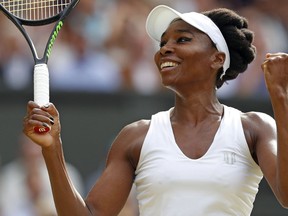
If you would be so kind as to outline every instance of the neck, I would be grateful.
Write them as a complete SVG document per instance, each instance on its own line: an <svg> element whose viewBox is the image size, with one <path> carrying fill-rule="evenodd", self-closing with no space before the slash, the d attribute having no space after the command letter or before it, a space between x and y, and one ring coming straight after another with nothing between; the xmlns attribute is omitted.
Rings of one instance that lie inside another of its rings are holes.
<svg viewBox="0 0 288 216"><path fill-rule="evenodd" d="M178 95L176 95L174 111L173 112L171 118L183 121L196 122L202 121L202 120L207 118L208 117L216 117L218 118L222 116L223 112L223 105L221 105L216 96L216 92L215 92L208 94L204 92L205 93L190 95L189 97L185 97Z"/></svg>

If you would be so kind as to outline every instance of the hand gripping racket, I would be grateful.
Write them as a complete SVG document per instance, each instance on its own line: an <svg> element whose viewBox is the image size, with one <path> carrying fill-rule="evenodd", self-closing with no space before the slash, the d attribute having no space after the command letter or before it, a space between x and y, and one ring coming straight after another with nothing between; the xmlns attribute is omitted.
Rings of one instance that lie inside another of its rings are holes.
<svg viewBox="0 0 288 216"><path fill-rule="evenodd" d="M51 53L52 47L59 32L63 25L64 20L71 11L77 4L79 0L0 0L0 8L7 17L13 22L23 35L27 42L31 50L34 60L35 64L34 69L34 100L38 105L42 106L49 103L49 73L47 65L48 60ZM53 23L55 21L55 24L46 45L43 56L39 58L35 47L31 38L26 31L23 26L40 26Z"/></svg>

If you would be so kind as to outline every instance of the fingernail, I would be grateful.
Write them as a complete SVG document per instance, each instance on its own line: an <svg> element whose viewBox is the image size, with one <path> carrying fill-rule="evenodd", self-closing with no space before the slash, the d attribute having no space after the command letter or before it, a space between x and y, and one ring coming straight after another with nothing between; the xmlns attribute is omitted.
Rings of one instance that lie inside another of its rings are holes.
<svg viewBox="0 0 288 216"><path fill-rule="evenodd" d="M46 104L45 103L44 107L47 108L50 106L50 103Z"/></svg>
<svg viewBox="0 0 288 216"><path fill-rule="evenodd" d="M49 129L49 125L47 123L43 123L41 124L45 127L48 127Z"/></svg>
<svg viewBox="0 0 288 216"><path fill-rule="evenodd" d="M54 119L52 116L50 118L49 116L50 122L53 126L54 124Z"/></svg>
<svg viewBox="0 0 288 216"><path fill-rule="evenodd" d="M50 128L48 127L35 127L34 130L35 132L40 134L43 133L50 131Z"/></svg>

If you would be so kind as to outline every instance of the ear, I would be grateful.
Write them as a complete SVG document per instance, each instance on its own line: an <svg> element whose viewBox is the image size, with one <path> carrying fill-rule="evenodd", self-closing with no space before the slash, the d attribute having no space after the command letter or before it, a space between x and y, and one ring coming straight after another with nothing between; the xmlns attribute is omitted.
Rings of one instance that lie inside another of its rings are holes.
<svg viewBox="0 0 288 216"><path fill-rule="evenodd" d="M222 67L223 67L225 60L225 54L226 53L217 51L211 56L212 60L211 58L212 61L211 68L215 70L216 71L217 71Z"/></svg>

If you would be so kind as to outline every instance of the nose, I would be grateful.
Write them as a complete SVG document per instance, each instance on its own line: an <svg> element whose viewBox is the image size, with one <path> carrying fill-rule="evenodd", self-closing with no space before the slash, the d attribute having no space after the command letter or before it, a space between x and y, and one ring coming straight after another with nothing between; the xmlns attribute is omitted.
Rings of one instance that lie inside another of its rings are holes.
<svg viewBox="0 0 288 216"><path fill-rule="evenodd" d="M160 49L160 54L162 55L166 55L172 53L173 53L174 49L173 44L167 42L167 43L163 45Z"/></svg>

